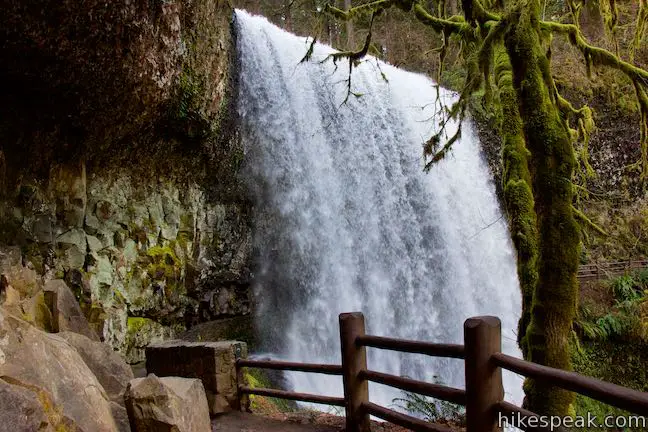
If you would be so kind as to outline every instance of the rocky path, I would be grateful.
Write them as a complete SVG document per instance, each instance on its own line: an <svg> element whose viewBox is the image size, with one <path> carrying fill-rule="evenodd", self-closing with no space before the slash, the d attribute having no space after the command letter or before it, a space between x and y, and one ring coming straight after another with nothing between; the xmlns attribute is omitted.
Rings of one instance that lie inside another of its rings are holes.
<svg viewBox="0 0 648 432"><path fill-rule="evenodd" d="M312 411L304 411L296 413L287 413L264 415L237 412L233 412L222 415L212 420L212 432L344 432L344 417ZM385 422L372 422L372 432L408 432L407 429ZM445 423L443 425L456 432L465 432L464 428Z"/></svg>
<svg viewBox="0 0 648 432"><path fill-rule="evenodd" d="M338 432L342 429L333 426L313 424L309 424L271 419L267 417L247 413L237 412L233 412L216 417L212 422L212 427L214 432Z"/></svg>

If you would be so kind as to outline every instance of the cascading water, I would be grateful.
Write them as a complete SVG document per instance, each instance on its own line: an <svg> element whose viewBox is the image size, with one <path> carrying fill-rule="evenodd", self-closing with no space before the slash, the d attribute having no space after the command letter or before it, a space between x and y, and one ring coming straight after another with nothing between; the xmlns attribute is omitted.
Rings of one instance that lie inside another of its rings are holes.
<svg viewBox="0 0 648 432"><path fill-rule="evenodd" d="M255 199L255 248L259 257L255 283L258 325L267 349L277 357L297 361L340 363L338 313L353 311L364 312L369 334L437 342L461 343L463 321L470 316L490 314L502 318L504 352L518 356L515 331L521 306L514 256L505 221L499 210L489 170L480 155L479 144L470 124L464 124L462 139L454 145L452 153L425 174L422 168L422 145L439 125L434 119L441 102L449 105L456 96L435 86L427 77L401 70L369 58L352 71L350 90L363 95L347 97L348 62L343 60L336 67L330 60L322 62L333 49L317 44L310 62L300 63L308 48L308 40L286 33L263 18L236 11L240 85L239 108L245 150L245 176ZM376 350L368 351L370 369L462 387L464 381L461 361ZM288 377L297 391L341 395L341 380L335 377L294 373ZM370 385L370 399L389 407L399 392L379 385ZM521 380L514 375L505 375L506 399L521 402Z"/></svg>

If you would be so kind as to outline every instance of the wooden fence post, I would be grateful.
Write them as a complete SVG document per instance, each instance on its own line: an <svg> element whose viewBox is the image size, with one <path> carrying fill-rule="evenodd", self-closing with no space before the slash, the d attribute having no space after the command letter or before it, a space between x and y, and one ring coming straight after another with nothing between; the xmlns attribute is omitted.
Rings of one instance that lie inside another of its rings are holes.
<svg viewBox="0 0 648 432"><path fill-rule="evenodd" d="M365 321L362 313L357 312L353 313L343 313L339 315L341 350L341 362L343 373L343 379L346 420L346 432L370 432L370 421L369 414L363 410L361 406L363 402L369 402L368 389L368 380L360 378L360 372L367 369L366 354L366 347L356 345L357 336L365 335Z"/></svg>
<svg viewBox="0 0 648 432"><path fill-rule="evenodd" d="M464 322L465 368L466 402L466 432L492 432L500 430L498 426L498 416L494 405L503 400L502 370L491 362L491 355L501 351L501 321L496 317L488 316L470 318Z"/></svg>

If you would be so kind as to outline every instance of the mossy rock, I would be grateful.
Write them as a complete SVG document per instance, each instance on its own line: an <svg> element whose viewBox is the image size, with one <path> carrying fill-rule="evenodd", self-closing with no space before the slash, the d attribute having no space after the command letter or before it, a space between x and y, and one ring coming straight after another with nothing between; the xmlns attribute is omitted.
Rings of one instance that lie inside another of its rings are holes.
<svg viewBox="0 0 648 432"><path fill-rule="evenodd" d="M50 310L46 304L45 299L44 292L40 291L34 296L22 303L23 314L22 318L26 321L43 330L49 332L53 332L53 318Z"/></svg>
<svg viewBox="0 0 648 432"><path fill-rule="evenodd" d="M256 395L250 395L250 408L252 412L262 414L274 414L278 412L293 412L298 410L297 402L293 401ZM277 374L273 377L264 370L252 368L248 368L244 375L247 385L252 388L277 388ZM282 371L273 371L280 373ZM282 376L279 381L283 380Z"/></svg>

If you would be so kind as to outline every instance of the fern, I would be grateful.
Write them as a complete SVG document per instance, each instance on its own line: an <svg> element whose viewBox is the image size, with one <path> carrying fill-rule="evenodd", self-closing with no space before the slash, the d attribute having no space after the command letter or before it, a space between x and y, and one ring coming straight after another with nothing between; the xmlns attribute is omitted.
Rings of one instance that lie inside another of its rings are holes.
<svg viewBox="0 0 648 432"><path fill-rule="evenodd" d="M607 333L606 328L599 326L598 323L594 323L589 321L580 320L575 323L580 329L584 337L591 340L606 340L611 336Z"/></svg>
<svg viewBox="0 0 648 432"><path fill-rule="evenodd" d="M595 313L592 309L590 304L582 304L579 309L578 319L574 321L574 325L584 339L604 341L612 339L636 339L645 340L648 336L648 326L645 307L648 300L648 269L644 269L612 279L609 286L616 300L613 309L604 315Z"/></svg>
<svg viewBox="0 0 648 432"><path fill-rule="evenodd" d="M616 314L609 313L596 321L596 325L602 329L605 333L607 338L609 338L614 336L619 337L624 335L627 329L627 323L623 318Z"/></svg>
<svg viewBox="0 0 648 432"><path fill-rule="evenodd" d="M642 297L642 293L637 289L639 284L633 275L624 275L613 279L611 285L611 289L616 300L620 302L629 301L634 301L639 299Z"/></svg>
<svg viewBox="0 0 648 432"><path fill-rule="evenodd" d="M448 420L462 425L465 421L465 408L459 405L449 402L426 397L415 393L403 391L403 398L395 398L392 401L396 408L399 408L411 414L421 418L429 422L437 422L440 420Z"/></svg>

